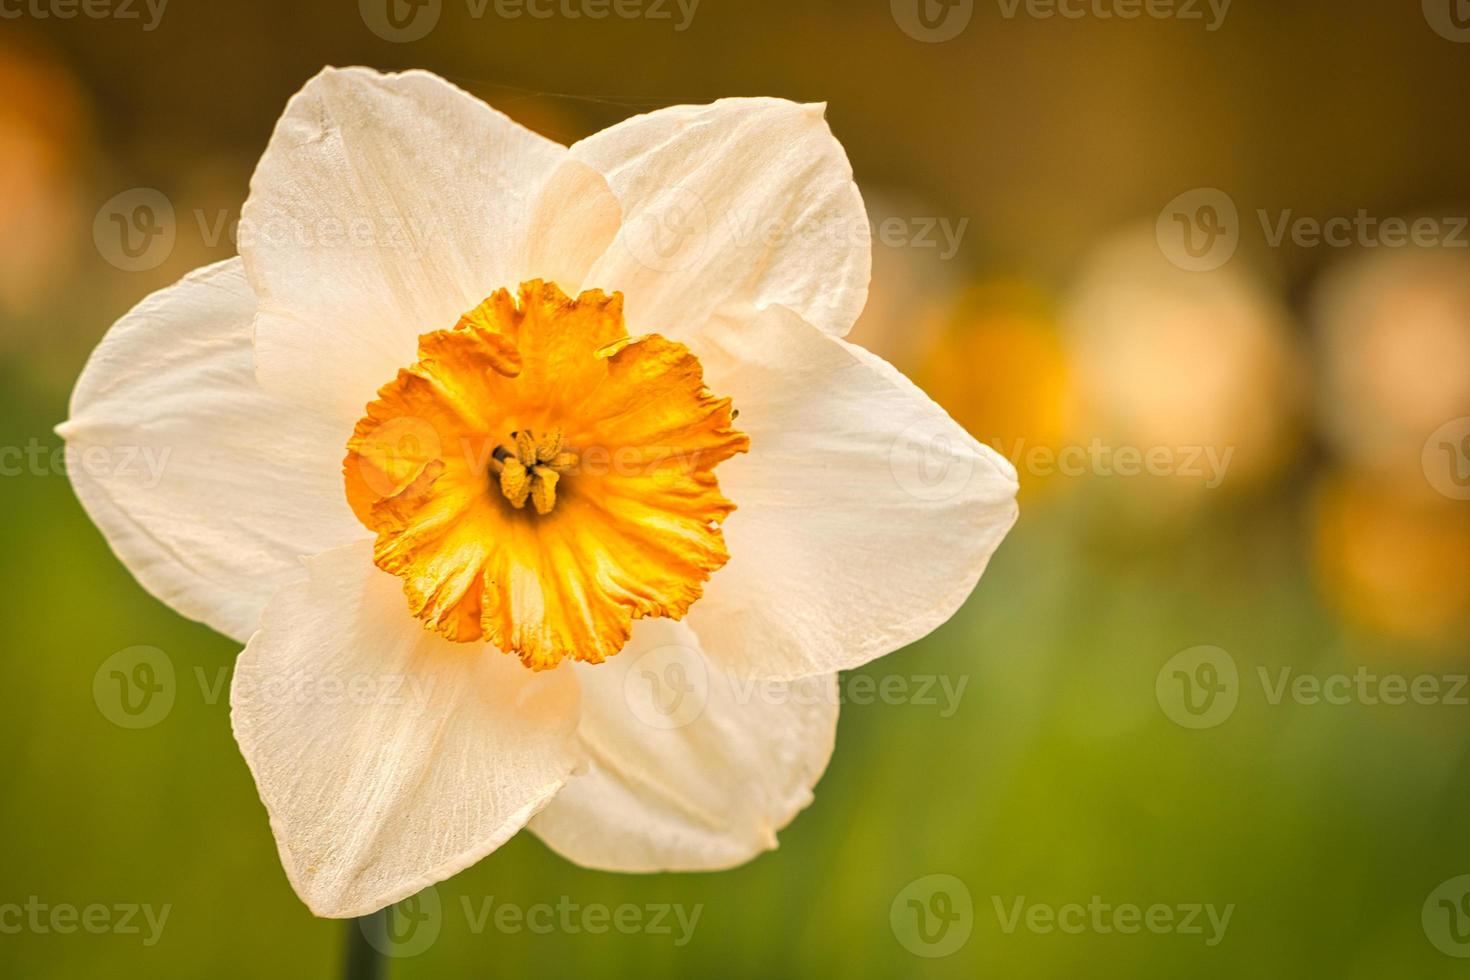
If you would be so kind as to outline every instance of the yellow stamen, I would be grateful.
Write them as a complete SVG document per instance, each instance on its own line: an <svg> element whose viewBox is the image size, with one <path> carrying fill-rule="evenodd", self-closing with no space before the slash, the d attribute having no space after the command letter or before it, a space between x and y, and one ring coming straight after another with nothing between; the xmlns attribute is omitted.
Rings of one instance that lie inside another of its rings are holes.
<svg viewBox="0 0 1470 980"><path fill-rule="evenodd" d="M550 514L556 503L556 485L560 478L558 473L548 468L538 466L533 470L535 478L532 487L531 494L535 509L538 514L545 515Z"/></svg>
<svg viewBox="0 0 1470 980"><path fill-rule="evenodd" d="M517 457L510 457L505 460L499 476L499 484L504 497L517 509L523 508L532 489L532 481L527 469Z"/></svg>

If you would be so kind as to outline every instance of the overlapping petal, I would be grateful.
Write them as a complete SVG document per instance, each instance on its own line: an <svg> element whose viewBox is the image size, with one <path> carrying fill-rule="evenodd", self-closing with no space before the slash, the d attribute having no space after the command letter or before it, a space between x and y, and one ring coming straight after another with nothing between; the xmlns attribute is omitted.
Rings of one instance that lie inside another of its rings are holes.
<svg viewBox="0 0 1470 980"><path fill-rule="evenodd" d="M240 247L251 282L261 300L255 335L258 373L264 386L334 414L350 428L378 387L414 358L418 335L453 325L459 316L495 290L529 279L527 237L533 206L545 181L567 154L563 147L535 134L435 75L420 71L386 75L354 67L322 71L290 101L252 178L250 196L242 209Z"/></svg>
<svg viewBox="0 0 1470 980"><path fill-rule="evenodd" d="M448 643L405 614L397 580L373 566L370 542L361 542L310 559L308 573L272 599L259 630L239 658L231 690L232 726L268 812L287 875L303 900L318 915L341 917L366 914L458 872L493 851L551 799L583 757L574 737L578 698L576 681L569 671L534 673L490 647Z"/></svg>
<svg viewBox="0 0 1470 980"><path fill-rule="evenodd" d="M1017 517L1017 478L1012 464L975 440L897 370L863 349L825 334L787 309L774 308L757 317L711 325L702 351L708 375L741 409L740 424L751 437L752 451L721 468L722 486L739 508L724 525L731 558L688 618L713 658L740 672L788 679L855 667L917 640L947 620L968 597L996 548Z"/></svg>
<svg viewBox="0 0 1470 980"><path fill-rule="evenodd" d="M576 667L582 690L581 738L592 760L587 771L576 776L529 826L556 851L585 867L632 872L714 870L732 867L776 846L776 836L812 799L811 789L825 770L833 749L838 712L836 676L813 677L792 685L741 680L709 660L689 627L663 619L639 622L628 647L617 657L598 667Z"/></svg>
<svg viewBox="0 0 1470 980"><path fill-rule="evenodd" d="M831 334L846 335L865 304L871 268L870 227L846 154L824 120L824 107L766 98L734 98L703 106L677 106L633 117L572 146L570 156L602 173L620 204L623 221L615 240L590 271L586 285L624 292L632 329L656 331L685 341L714 315L782 303Z"/></svg>
<svg viewBox="0 0 1470 980"><path fill-rule="evenodd" d="M301 414L294 404L261 391L255 379L250 341L255 302L237 258L195 271L175 285L149 296L111 328L88 362L72 395L69 420L57 429L67 442L72 484L78 497L120 558L147 589L182 613L243 641L254 631L265 603L282 581L298 573L300 557L365 537L342 497L337 465L344 430L327 420Z"/></svg>

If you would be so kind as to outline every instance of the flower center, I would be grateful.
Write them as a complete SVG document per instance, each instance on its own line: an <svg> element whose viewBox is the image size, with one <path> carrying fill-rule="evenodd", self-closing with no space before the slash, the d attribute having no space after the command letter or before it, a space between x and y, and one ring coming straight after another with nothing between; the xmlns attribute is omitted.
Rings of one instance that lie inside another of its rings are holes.
<svg viewBox="0 0 1470 980"><path fill-rule="evenodd" d="M577 466L580 460L577 453L564 450L562 430L558 428L538 439L528 431L512 432L510 448L503 444L494 450L489 468L505 498L517 509L523 509L528 499L532 500L536 513L544 515L551 513L556 501L556 487L561 477Z"/></svg>
<svg viewBox="0 0 1470 980"><path fill-rule="evenodd" d="M728 560L720 524L735 506L720 494L714 466L749 447L748 437L732 428L732 405L707 390L699 361L682 345L656 335L629 337L623 321L621 295L590 291L572 300L550 283L522 284L518 296L502 289L461 318L454 328L421 336L418 361L381 388L349 440L344 470L348 500L362 523L376 534L374 564L402 578L410 611L430 629L459 642L490 642L540 670L567 658L599 663L623 648L638 617L683 617L711 574Z"/></svg>

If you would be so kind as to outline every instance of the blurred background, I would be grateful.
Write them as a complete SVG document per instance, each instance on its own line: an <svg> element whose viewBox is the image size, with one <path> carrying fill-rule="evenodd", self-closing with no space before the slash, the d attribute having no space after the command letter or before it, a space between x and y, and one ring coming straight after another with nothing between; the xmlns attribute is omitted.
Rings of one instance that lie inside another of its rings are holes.
<svg viewBox="0 0 1470 980"><path fill-rule="evenodd" d="M347 927L313 918L291 892L228 721L228 676L237 645L155 602L114 558L72 495L52 432L86 356L117 316L194 267L235 254L231 234L252 168L286 99L324 64L431 68L543 134L569 143L639 111L736 94L825 101L875 222L873 298L852 337L895 363L1022 473L1022 519L965 609L930 637L848 678L837 751L812 805L781 836L781 849L722 875L624 877L574 868L524 834L405 913L391 976L1461 977L1470 953L1470 633L1470 126L1470 10L1463 1L1306 3L969 0L644 0L594 20L585 0L557 0L545 18L490 0L260 2L0 0L0 445L6 449L0 558L6 690L0 723L0 976L333 976ZM564 904L699 909L691 932L498 929L484 909ZM127 728L93 685L109 657L141 645L161 650L171 702L161 714ZM102 929L62 929L46 909L135 906L131 932L111 910ZM158 231L125 248L113 222L142 203ZM1169 909L1129 931L1125 906Z"/></svg>

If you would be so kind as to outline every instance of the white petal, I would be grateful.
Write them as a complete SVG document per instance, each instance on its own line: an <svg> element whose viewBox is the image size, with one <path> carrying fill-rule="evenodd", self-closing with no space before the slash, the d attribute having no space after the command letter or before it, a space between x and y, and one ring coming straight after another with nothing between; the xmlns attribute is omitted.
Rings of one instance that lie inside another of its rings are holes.
<svg viewBox="0 0 1470 980"><path fill-rule="evenodd" d="M69 471L77 495L120 559L149 591L179 611L243 642L256 628L262 608L281 582L299 572L299 557L368 536L346 505L340 465L351 430L304 416L296 406L265 394L255 382L250 343L255 301L237 258L198 270L144 300L110 329L87 363L72 395L69 420L57 428L68 444Z"/></svg>
<svg viewBox="0 0 1470 980"><path fill-rule="evenodd" d="M835 676L806 679L794 685L739 681L708 661L688 627L668 620L638 621L628 647L602 665L576 665L584 697L580 734L593 760L587 772L577 776L529 826L557 852L580 865L615 871L712 870L732 867L776 846L776 833L812 800L811 789L825 769L833 749L838 712Z"/></svg>
<svg viewBox="0 0 1470 980"><path fill-rule="evenodd" d="M567 150L533 133L436 76L419 70L390 76L357 68L321 72L290 101L252 178L251 193L242 210L240 249L262 306L257 325L257 367L263 385L313 402L353 423L378 389L415 360L417 337L424 332L452 327L460 316L501 286L513 288L528 277L526 237L531 207L543 183Z"/></svg>
<svg viewBox="0 0 1470 980"><path fill-rule="evenodd" d="M359 916L398 901L471 865L502 844L557 792L579 760L575 737L577 692L575 679L565 671L534 673L489 646L454 644L427 631L408 612L398 579L373 567L371 546L351 545L308 560L308 576L286 588L267 606L263 626L239 657L231 693L233 728L267 810L288 878L314 914L335 917Z"/></svg>
<svg viewBox="0 0 1470 980"><path fill-rule="evenodd" d="M623 226L612 249L593 269L589 284L625 293L630 329L685 338L715 314L782 303L832 334L845 335L864 306L871 267L870 226L846 156L823 118L824 107L770 99L726 99L707 106L669 108L629 119L572 146L571 155L602 172L622 206Z"/></svg>
<svg viewBox="0 0 1470 980"><path fill-rule="evenodd" d="M567 158L545 183L534 207L528 237L528 266L533 277L556 283L567 294L574 297L585 287L593 288L586 280L594 264L612 243L621 225L621 208L603 176L585 163Z"/></svg>
<svg viewBox="0 0 1470 980"><path fill-rule="evenodd" d="M751 437L751 451L721 465L718 475L722 490L738 507L722 526L732 559L712 580L688 619L711 655L741 673L785 679L852 668L913 642L945 622L971 593L990 557L1017 517L1015 468L973 438L893 367L863 349L824 334L785 309L775 308L744 323L711 325L700 352L712 390L731 397L740 414L737 425Z"/></svg>

